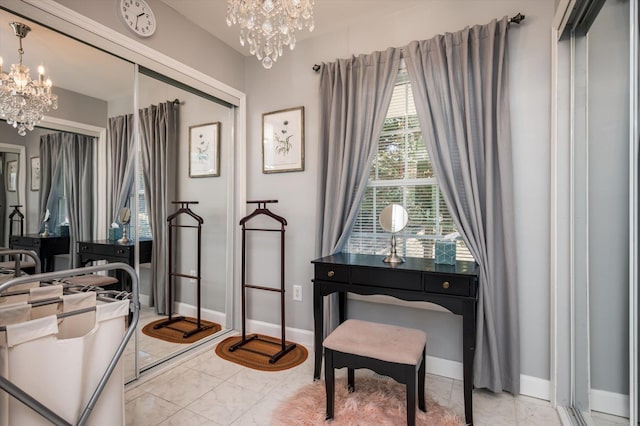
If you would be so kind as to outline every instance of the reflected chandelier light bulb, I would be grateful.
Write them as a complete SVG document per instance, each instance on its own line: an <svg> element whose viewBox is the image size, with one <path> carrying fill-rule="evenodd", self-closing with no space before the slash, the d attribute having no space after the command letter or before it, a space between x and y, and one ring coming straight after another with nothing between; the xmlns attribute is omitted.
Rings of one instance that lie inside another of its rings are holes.
<svg viewBox="0 0 640 426"><path fill-rule="evenodd" d="M266 69L270 69L283 52L283 46L288 46L292 51L295 47L296 41L295 31L307 28L312 32L314 28L313 13L314 0L228 0L226 21L228 26L239 24L240 28L240 42L242 46L249 45L250 53L258 59Z"/></svg>
<svg viewBox="0 0 640 426"><path fill-rule="evenodd" d="M7 123L17 129L19 135L24 136L27 130L31 131L50 109L58 109L57 96L51 92L52 84L50 79L44 79L44 66L38 66L38 79L32 81L29 68L23 65L22 60L24 52L22 45L22 39L26 37L31 29L25 24L14 22L10 24L19 40L19 63L11 65L9 73L3 72L2 61L0 57L0 118L5 119Z"/></svg>

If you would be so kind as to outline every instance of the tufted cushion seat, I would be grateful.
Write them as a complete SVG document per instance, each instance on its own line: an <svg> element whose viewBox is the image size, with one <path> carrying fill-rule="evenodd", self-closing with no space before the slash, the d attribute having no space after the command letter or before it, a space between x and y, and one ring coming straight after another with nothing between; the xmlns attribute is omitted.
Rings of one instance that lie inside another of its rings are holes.
<svg viewBox="0 0 640 426"><path fill-rule="evenodd" d="M102 286L106 286L118 283L118 281L115 277L93 274L89 274L85 275L81 275L69 277L64 280L65 283L74 285L91 286L101 287Z"/></svg>
<svg viewBox="0 0 640 426"><path fill-rule="evenodd" d="M365 368L390 377L407 386L407 425L414 425L416 414L416 393L418 406L422 411L426 411L425 400L425 369L426 335L423 331L408 328L352 319L348 319L341 324L322 342L325 349L325 378L327 413L325 419L332 419L334 414L335 380L334 368L348 367L348 386L350 391L355 391L355 380L354 369Z"/></svg>
<svg viewBox="0 0 640 426"><path fill-rule="evenodd" d="M333 350L401 364L417 365L421 357L426 344L426 335L423 331L414 329L353 319L349 319L338 326L324 341L323 346Z"/></svg>

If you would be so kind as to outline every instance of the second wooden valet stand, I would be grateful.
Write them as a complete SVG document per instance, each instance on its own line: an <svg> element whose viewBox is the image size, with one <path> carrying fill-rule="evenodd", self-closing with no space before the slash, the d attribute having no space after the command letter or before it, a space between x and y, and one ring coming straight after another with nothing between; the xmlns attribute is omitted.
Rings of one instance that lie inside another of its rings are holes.
<svg viewBox="0 0 640 426"><path fill-rule="evenodd" d="M240 224L242 227L242 270L241 275L242 287L241 291L242 305L242 339L229 348L230 352L241 349L269 357L269 363L274 364L287 353L296 347L296 343L286 344L285 331L286 324L285 319L285 262L284 258L285 248L285 227L287 223L286 219L275 214L266 208L266 204L279 202L276 200L261 200L259 201L247 201L248 204L258 204L258 208L252 213L240 220ZM280 286L279 288L248 284L246 281L246 235L248 231L280 232ZM280 292L281 334L281 338L280 342L262 339L256 333L248 337L246 333L246 298L247 289L252 289L276 292ZM266 216L276 221L281 226L278 228L255 228L247 227L247 222L258 216ZM253 340L258 340L278 346L280 350L274 354L264 353L250 348L242 347Z"/></svg>
<svg viewBox="0 0 640 426"><path fill-rule="evenodd" d="M201 318L201 240L203 219L189 208L189 204L198 204L198 201L172 201L173 204L180 204L181 206L178 210L167 218L168 228L168 297L169 301L168 312L168 318L162 322L154 325L154 329L169 328L175 331L183 332L183 338L189 338L195 334L213 327L213 325L206 325L202 323ZM174 265L175 261L173 251L174 241L173 228L197 228L197 271L196 276L175 272ZM196 321L182 316L173 316L173 289L175 285L175 279L179 277L196 280L197 284L197 317ZM170 326L179 321L189 322L195 325L194 329L184 332L181 330ZM178 216L186 215L196 222L193 224L180 224Z"/></svg>

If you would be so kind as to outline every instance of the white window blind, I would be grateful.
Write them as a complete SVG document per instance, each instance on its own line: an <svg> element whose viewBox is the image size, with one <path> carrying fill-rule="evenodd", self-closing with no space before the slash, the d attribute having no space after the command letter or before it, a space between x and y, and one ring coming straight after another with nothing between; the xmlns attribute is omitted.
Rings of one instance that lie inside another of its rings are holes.
<svg viewBox="0 0 640 426"><path fill-rule="evenodd" d="M401 69L398 74L390 105L377 146L377 154L372 165L365 194L360 206L356 221L345 250L351 253L381 254L388 253L390 242L390 235L381 229L378 219L381 210L390 203L402 204L409 213L409 221L407 227L400 233L396 234L398 252L401 256L434 258L434 242L446 235L457 231L450 214L441 195L422 136L415 108L413 96L406 69ZM458 260L474 260L464 242L458 238L456 254Z"/></svg>
<svg viewBox="0 0 640 426"><path fill-rule="evenodd" d="M138 181L138 187L133 186L134 188L132 196L138 196L138 236L151 238L151 232L148 212L145 193L144 176L142 156L140 152L138 152L137 159L137 166L136 170ZM130 203L133 205L135 199L131 198Z"/></svg>

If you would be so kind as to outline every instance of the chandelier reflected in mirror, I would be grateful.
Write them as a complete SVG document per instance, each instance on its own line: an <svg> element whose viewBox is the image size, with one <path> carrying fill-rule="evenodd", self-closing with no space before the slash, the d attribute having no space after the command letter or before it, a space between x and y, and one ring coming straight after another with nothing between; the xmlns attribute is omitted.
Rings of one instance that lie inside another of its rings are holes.
<svg viewBox="0 0 640 426"><path fill-rule="evenodd" d="M288 45L291 50L295 48L296 40L295 31L307 28L312 32L314 28L313 13L314 0L228 0L226 20L228 27L238 23L240 27L240 42L242 46L249 44L250 53L258 59L266 69L270 69L275 61L283 54L283 47Z"/></svg>
<svg viewBox="0 0 640 426"><path fill-rule="evenodd" d="M52 83L50 79L45 79L44 75L45 71L43 66L38 66L38 79L32 81L29 68L23 65L22 61L24 52L22 45L22 40L31 30L29 26L16 22L10 24L19 41L19 63L11 65L9 73L5 73L2 68L4 62L0 56L0 118L5 119L7 123L17 129L19 135L24 136L27 130L31 131L39 121L44 118L44 113L52 109L58 109L57 96L52 93Z"/></svg>

